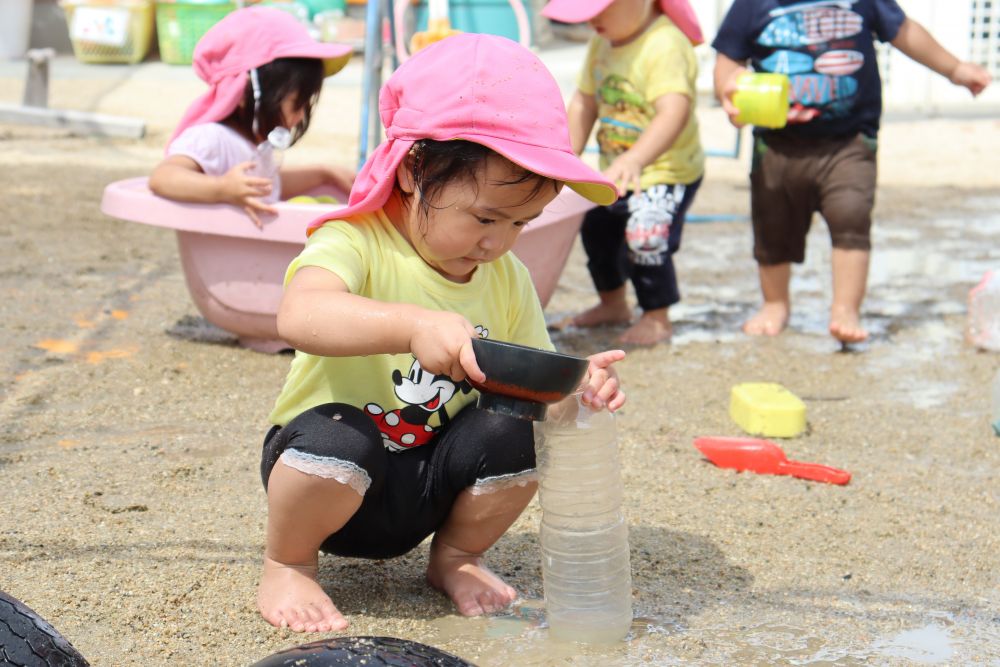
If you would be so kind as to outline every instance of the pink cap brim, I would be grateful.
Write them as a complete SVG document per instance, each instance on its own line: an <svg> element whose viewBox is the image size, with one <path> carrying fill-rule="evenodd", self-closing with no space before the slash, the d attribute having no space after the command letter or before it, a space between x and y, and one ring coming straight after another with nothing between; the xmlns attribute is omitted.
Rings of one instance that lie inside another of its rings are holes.
<svg viewBox="0 0 1000 667"><path fill-rule="evenodd" d="M618 199L617 191L610 182L598 172L587 166L574 153L561 151L550 147L540 147L482 135L467 135L455 137L484 145L526 170L562 182L587 199L600 205L610 205Z"/></svg>

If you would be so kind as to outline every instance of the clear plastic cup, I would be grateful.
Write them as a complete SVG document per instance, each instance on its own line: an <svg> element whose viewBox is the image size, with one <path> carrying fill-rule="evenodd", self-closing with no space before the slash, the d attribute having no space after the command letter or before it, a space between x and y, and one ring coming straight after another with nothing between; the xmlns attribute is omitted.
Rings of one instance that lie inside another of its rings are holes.
<svg viewBox="0 0 1000 667"><path fill-rule="evenodd" d="M737 90L733 97L733 103L739 109L738 122L768 128L777 129L785 126L789 107L789 80L786 75L773 73L747 72L740 75L737 81Z"/></svg>

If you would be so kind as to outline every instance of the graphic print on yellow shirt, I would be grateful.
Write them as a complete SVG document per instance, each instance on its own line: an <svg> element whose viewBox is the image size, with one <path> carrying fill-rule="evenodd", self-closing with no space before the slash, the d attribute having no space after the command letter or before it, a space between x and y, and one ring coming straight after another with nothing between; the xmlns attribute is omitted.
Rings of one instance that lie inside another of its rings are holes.
<svg viewBox="0 0 1000 667"><path fill-rule="evenodd" d="M381 433L384 446L393 451L399 451L426 444L431 441L438 431L451 420L446 405L458 393L469 394L473 389L467 380L456 383L446 374L433 374L424 370L418 360L414 358L407 374L403 375L398 369L392 371L392 381L395 395L406 406L389 410L375 402L364 405L364 411L375 423ZM488 331L480 325L475 328L480 338L488 338ZM430 419L437 415L438 427L431 426Z"/></svg>
<svg viewBox="0 0 1000 667"><path fill-rule="evenodd" d="M597 139L603 154L607 155L609 161L628 150L638 139L643 129L654 115L654 109L625 77L612 73L602 81L596 94L602 103L614 109L614 115L601 116Z"/></svg>

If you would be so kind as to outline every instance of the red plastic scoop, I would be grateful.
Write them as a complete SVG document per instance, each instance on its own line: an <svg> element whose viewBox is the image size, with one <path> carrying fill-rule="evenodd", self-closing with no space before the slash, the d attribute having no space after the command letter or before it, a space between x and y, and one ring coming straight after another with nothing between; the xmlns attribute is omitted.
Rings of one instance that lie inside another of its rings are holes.
<svg viewBox="0 0 1000 667"><path fill-rule="evenodd" d="M848 483L851 477L850 472L819 464L788 460L784 452L776 443L764 439L740 437L700 437L695 439L694 444L705 456L708 460L720 467L766 474L787 475L804 479L842 485Z"/></svg>

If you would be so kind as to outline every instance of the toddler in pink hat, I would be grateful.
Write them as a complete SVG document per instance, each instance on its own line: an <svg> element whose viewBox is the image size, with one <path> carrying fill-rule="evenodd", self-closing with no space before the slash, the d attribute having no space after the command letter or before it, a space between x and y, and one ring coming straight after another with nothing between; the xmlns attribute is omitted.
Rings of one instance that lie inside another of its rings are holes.
<svg viewBox="0 0 1000 667"><path fill-rule="evenodd" d="M626 326L617 341L623 344L650 346L670 340L673 331L668 309L681 299L672 256L679 250L685 216L703 179L704 159L695 111L698 67L693 45L703 41L700 28L688 0L550 0L541 13L562 22L588 22L595 31L568 110L574 150L582 153L596 124L601 169L618 187L621 198L609 206L594 208L585 218L580 232L588 260L587 266L598 295L597 304L560 322L557 327ZM631 282L641 314L636 319L626 291Z"/></svg>
<svg viewBox="0 0 1000 667"><path fill-rule="evenodd" d="M353 174L348 168L329 166L281 168L273 161L265 165L256 147L268 140L279 151L296 142L307 129L325 77L339 71L350 59L350 46L317 42L310 37L306 28L287 12L267 6L235 10L208 30L196 46L193 56L193 69L211 88L189 106L168 143L165 159L153 170L148 185L157 195L181 201L231 204L243 208L252 222L261 228L261 214L275 212L272 202L306 193L326 183L347 192L353 183Z"/></svg>
<svg viewBox="0 0 1000 667"><path fill-rule="evenodd" d="M349 625L318 581L318 552L348 557L384 559L406 554L432 535L426 581L449 597L462 615L473 616L504 609L518 593L484 565L484 553L504 534L528 504L536 491L536 466L531 422L477 408L473 382L486 380L473 352L473 338L485 338L552 350L541 307L526 267L509 252L519 234L566 186L600 204L616 200L613 184L581 162L571 147L563 99L555 80L534 54L511 40L490 35L462 34L446 38L415 54L388 79L380 94L380 111L387 137L360 171L346 208L315 223L302 253L289 265L278 321L279 334L298 351L270 416L260 465L268 503L267 537L257 605L268 623L297 631L330 632ZM582 401L593 409L617 410L626 401L612 365L625 355L613 349L589 356L589 372L581 385Z"/></svg>

